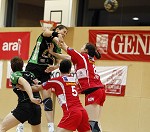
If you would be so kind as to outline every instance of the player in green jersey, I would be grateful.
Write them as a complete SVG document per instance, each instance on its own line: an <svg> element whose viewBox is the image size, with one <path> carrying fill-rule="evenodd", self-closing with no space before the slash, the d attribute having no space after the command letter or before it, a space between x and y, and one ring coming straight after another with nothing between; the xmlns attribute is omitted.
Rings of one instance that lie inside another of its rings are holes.
<svg viewBox="0 0 150 132"><path fill-rule="evenodd" d="M28 61L28 63L26 67L26 71L31 71L41 83L45 82L49 79L51 75L51 71L57 69L59 66L60 59L58 59L54 56L49 53L49 48L53 42L54 46L53 51L57 53L61 53L61 49L57 46L57 43L59 43L59 41L63 41L64 38L67 34L68 30L66 26L62 25L59 25L53 30L52 31L46 28L42 34L41 33L37 39L36 44ZM46 90L42 90L41 93L43 101L45 113L46 113L46 117L48 124L48 132L54 132L54 126L53 111L53 107L52 100L50 96ZM17 132L23 132L19 130L19 127L17 127ZM22 128L21 124L20 127Z"/></svg>
<svg viewBox="0 0 150 132"><path fill-rule="evenodd" d="M28 121L29 124L31 124L33 132L41 132L41 125L40 127L41 121L41 110L40 105L38 105L41 101L39 92L33 92L32 94L32 90L31 86L37 81L35 77L32 73L28 72L24 72L22 68L23 68L23 61L22 59L18 57L15 57L11 59L11 68L13 72L10 79L11 79L13 91L15 92L18 97L18 102L17 107L6 116L0 125L0 132L5 132L20 123L25 123L23 122ZM20 86L23 87L24 91L20 90L18 87L18 85L22 85Z"/></svg>

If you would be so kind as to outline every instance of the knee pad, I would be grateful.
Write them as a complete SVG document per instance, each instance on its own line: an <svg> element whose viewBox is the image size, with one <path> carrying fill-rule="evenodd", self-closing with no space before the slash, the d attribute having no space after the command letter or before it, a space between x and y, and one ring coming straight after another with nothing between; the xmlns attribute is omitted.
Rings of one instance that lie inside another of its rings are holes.
<svg viewBox="0 0 150 132"><path fill-rule="evenodd" d="M42 101L44 105L44 110L47 111L52 111L53 110L53 106L52 99L51 98L47 98Z"/></svg>
<svg viewBox="0 0 150 132"><path fill-rule="evenodd" d="M89 122L92 132L101 132L100 127L99 129L98 122L96 121L89 121Z"/></svg>

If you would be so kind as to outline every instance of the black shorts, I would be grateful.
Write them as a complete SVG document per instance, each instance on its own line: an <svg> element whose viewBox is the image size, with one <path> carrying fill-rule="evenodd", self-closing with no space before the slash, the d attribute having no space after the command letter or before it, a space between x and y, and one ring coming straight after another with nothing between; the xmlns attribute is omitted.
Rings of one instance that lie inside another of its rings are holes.
<svg viewBox="0 0 150 132"><path fill-rule="evenodd" d="M16 119L20 121L21 123L25 123L23 122L28 121L29 124L33 125L37 125L41 123L41 109L40 105L37 105L33 103L27 102L23 103L19 103L16 108L16 109L13 110L12 113Z"/></svg>
<svg viewBox="0 0 150 132"><path fill-rule="evenodd" d="M46 82L49 78L50 80L50 77L51 73L46 73L45 71L48 66L49 65L45 66L47 65L40 65L29 63L28 63L26 67L26 71L29 71L33 73L37 79L41 81L41 83Z"/></svg>

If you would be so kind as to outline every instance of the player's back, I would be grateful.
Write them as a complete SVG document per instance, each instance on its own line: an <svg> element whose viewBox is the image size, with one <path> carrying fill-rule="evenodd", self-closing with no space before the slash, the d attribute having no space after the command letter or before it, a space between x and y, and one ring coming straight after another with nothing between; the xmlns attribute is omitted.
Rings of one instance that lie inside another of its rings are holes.
<svg viewBox="0 0 150 132"><path fill-rule="evenodd" d="M71 57L71 59L75 67L76 72L79 84L79 85L81 92L82 92L90 88L103 87L103 85L100 80L100 76L99 76L96 74L94 73L96 73L95 62L94 58L90 57L87 53L80 53L77 51L73 49L69 49L68 47L67 52Z"/></svg>
<svg viewBox="0 0 150 132"><path fill-rule="evenodd" d="M47 84L43 87L51 88L53 89L55 93L58 98L58 101L64 112L71 111L69 110L83 109L83 108L79 99L79 98L76 86L75 78L71 76L59 76L61 77L54 78L50 80L48 80Z"/></svg>

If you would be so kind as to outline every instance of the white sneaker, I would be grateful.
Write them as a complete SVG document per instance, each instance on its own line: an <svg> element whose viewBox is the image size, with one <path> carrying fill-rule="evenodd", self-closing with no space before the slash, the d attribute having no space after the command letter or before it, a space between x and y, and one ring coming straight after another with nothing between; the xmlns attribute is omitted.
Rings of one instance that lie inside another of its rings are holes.
<svg viewBox="0 0 150 132"><path fill-rule="evenodd" d="M48 127L48 132L54 132L54 129L50 127Z"/></svg>
<svg viewBox="0 0 150 132"><path fill-rule="evenodd" d="M23 125L24 124L19 124L16 129L16 132L24 132Z"/></svg>
<svg viewBox="0 0 150 132"><path fill-rule="evenodd" d="M54 132L54 123L48 123L48 132Z"/></svg>

